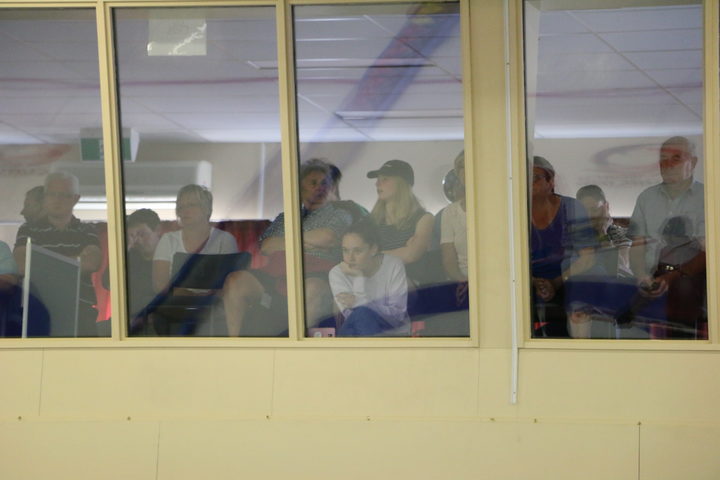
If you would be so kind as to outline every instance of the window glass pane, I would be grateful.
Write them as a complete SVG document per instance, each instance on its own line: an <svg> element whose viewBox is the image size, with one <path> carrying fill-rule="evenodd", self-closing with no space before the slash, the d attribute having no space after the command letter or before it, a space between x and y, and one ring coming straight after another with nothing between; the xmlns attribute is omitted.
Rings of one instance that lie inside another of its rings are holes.
<svg viewBox="0 0 720 480"><path fill-rule="evenodd" d="M109 293L101 280L107 265L107 244L104 178L100 135L101 117L96 23L93 9L39 9L28 10L2 9L0 13L0 178L7 198L0 234L0 335L10 337L22 336L39 337L109 336L110 330Z"/></svg>
<svg viewBox="0 0 720 480"><path fill-rule="evenodd" d="M389 5L301 6L294 9L301 196L302 203L307 336L467 336L469 331L463 140L463 92L458 3L409 3Z"/></svg>
<svg viewBox="0 0 720 480"><path fill-rule="evenodd" d="M260 336L286 336L288 331L284 260L266 251L265 231L282 208L277 58L274 9L270 7L120 9L115 11L117 57L123 143L126 227L129 250L127 268L131 335Z"/></svg>
<svg viewBox="0 0 720 480"><path fill-rule="evenodd" d="M703 30L701 2L658 2L658 6L648 6L648 2L624 2L625 8L607 9L587 8L586 2L578 1L576 10L551 8L554 2L526 1L525 24L529 189L531 210L532 336L537 337L668 339L706 339L705 236L703 178Z"/></svg>

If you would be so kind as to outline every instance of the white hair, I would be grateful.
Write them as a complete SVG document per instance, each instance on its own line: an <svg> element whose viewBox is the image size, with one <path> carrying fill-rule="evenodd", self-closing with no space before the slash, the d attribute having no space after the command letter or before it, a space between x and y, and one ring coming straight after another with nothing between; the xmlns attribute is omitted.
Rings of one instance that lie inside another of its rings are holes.
<svg viewBox="0 0 720 480"><path fill-rule="evenodd" d="M48 186L52 181L60 181L67 182L71 184L73 193L79 196L80 190L79 179L74 175L70 173L62 171L58 171L50 173L46 176L44 186L46 191Z"/></svg>

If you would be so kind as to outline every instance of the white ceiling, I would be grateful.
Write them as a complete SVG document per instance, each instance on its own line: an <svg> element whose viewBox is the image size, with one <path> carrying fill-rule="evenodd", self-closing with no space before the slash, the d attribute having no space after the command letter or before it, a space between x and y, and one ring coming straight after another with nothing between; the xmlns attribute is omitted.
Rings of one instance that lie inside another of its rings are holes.
<svg viewBox="0 0 720 480"><path fill-rule="evenodd" d="M462 88L458 21L456 14L435 15L430 25L420 29L408 19L407 6L300 7L296 9L298 111L300 138L305 141L462 139ZM689 134L701 132L702 94L702 15L700 6L541 12L537 82L536 136L541 138ZM117 55L123 125L139 131L141 139L205 142L250 142L279 140L278 70L266 67L277 61L274 10L268 7L200 9L207 17L207 56L148 57L148 10L121 10L117 17ZM0 12L0 144L64 143L77 141L80 129L100 126L96 25L91 11L73 18L67 13L38 18ZM370 68L373 63L396 64L400 61L423 65Z"/></svg>
<svg viewBox="0 0 720 480"><path fill-rule="evenodd" d="M540 138L615 137L691 135L702 133L702 7L694 6L541 12L540 18L535 137Z"/></svg>

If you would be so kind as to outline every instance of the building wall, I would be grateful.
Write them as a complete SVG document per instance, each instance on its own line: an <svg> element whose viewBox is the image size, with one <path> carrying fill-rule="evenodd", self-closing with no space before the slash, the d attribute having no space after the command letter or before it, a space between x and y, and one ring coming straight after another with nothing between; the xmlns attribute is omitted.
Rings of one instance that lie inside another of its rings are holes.
<svg viewBox="0 0 720 480"><path fill-rule="evenodd" d="M473 270L473 323L479 339L408 344L290 341L286 343L155 340L151 339L30 341L9 344L0 350L0 478L11 480L44 478L73 479L309 478L518 479L715 479L720 477L720 458L716 453L720 435L720 359L716 344L651 342L520 342L517 404L511 403L512 371L511 329L513 306L524 290L513 279L520 232L512 228L521 205L509 192L507 141L503 52L494 52L487 61L473 67L472 126L467 144L476 165L467 167L473 186L470 224L477 226L471 239L478 260ZM503 42L503 2L487 2L481 14L473 13L470 26L484 34L473 38L471 50L478 53L490 42ZM716 318L711 319L711 338L715 338Z"/></svg>

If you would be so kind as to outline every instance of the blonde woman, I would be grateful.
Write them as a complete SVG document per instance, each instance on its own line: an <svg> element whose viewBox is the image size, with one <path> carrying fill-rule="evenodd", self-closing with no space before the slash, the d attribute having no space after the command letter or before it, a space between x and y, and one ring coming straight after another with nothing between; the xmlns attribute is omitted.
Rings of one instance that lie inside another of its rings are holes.
<svg viewBox="0 0 720 480"><path fill-rule="evenodd" d="M416 285L423 283L423 261L431 243L433 224L433 216L424 209L412 191L414 180L413 168L407 162L400 160L391 160L384 163L379 169L368 172L367 177L376 179L377 201L370 215L378 225L380 237L380 249L383 253L393 255L401 259L405 265L409 280Z"/></svg>
<svg viewBox="0 0 720 480"><path fill-rule="evenodd" d="M156 292L163 292L170 283L172 262L175 253L225 254L238 252L237 243L235 239L231 234L212 227L210 221L213 199L212 194L205 186L190 184L181 188L177 195L176 206L176 213L182 230L165 233L161 238L154 253L152 273L153 279L153 287Z"/></svg>

